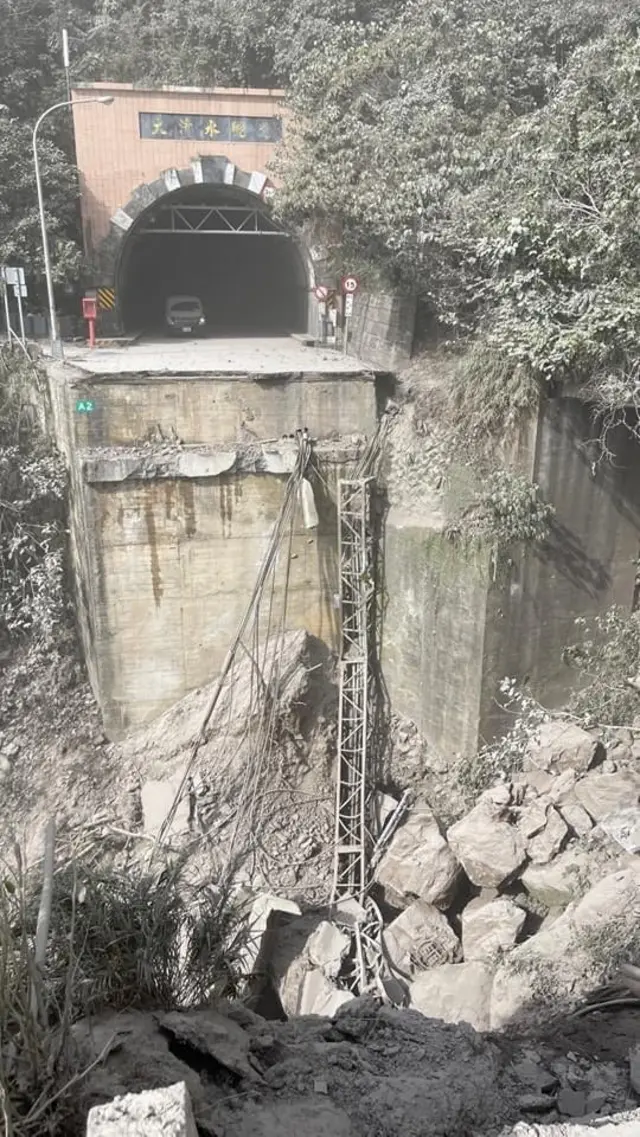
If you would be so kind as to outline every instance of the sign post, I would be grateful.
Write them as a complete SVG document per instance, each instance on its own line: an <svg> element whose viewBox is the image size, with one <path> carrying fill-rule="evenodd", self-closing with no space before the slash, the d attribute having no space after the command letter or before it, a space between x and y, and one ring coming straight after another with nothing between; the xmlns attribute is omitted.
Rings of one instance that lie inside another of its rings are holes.
<svg viewBox="0 0 640 1137"><path fill-rule="evenodd" d="M97 309L97 295L87 295L82 298L83 317L88 322L89 342L90 349L95 349L96 338L95 333L96 329Z"/></svg>
<svg viewBox="0 0 640 1137"><path fill-rule="evenodd" d="M8 344L11 348L12 337L13 331L12 331L10 310L9 306L8 287L5 275L5 269L3 266L0 270L1 285L3 294L3 296L6 330Z"/></svg>
<svg viewBox="0 0 640 1137"><path fill-rule="evenodd" d="M319 285L313 289L314 295L318 303L318 338L321 344L326 344L327 336L327 302L330 294L330 290L327 286Z"/></svg>
<svg viewBox="0 0 640 1137"><path fill-rule="evenodd" d="M354 297L359 288L359 280L355 275L350 274L343 277L341 281L341 289L344 299L344 324L343 347L344 354L347 354L348 350L350 326L353 312Z"/></svg>
<svg viewBox="0 0 640 1137"><path fill-rule="evenodd" d="M20 332L20 341L24 347L26 343L26 338L22 300L27 297L27 292L24 269L20 267L10 266L3 266L1 273L4 284L4 296L5 316L7 323L7 332L9 339L15 334L11 326L8 296L8 285L12 286L18 309Z"/></svg>

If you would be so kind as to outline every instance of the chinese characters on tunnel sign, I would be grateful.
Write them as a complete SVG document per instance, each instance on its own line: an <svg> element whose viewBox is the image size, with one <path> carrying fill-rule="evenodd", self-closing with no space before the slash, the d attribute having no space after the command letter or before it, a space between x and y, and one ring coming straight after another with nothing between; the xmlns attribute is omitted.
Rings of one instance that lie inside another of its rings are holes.
<svg viewBox="0 0 640 1137"><path fill-rule="evenodd" d="M216 141L215 142L255 142L276 143L282 139L282 126L281 119L276 117L216 116L142 112L139 116L139 130L141 139Z"/></svg>

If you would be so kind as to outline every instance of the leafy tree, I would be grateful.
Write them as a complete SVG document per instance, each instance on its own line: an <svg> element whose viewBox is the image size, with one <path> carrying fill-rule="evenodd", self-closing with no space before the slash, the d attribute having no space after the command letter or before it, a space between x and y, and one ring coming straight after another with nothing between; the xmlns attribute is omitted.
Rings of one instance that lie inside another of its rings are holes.
<svg viewBox="0 0 640 1137"><path fill-rule="evenodd" d="M32 157L30 127L16 119L0 116L0 263L23 265L32 276L42 277L43 270L39 215ZM78 194L77 176L71 163L59 147L45 136L39 143L39 155L54 277L59 282L69 282L76 278L80 267L80 251L75 239L76 205Z"/></svg>

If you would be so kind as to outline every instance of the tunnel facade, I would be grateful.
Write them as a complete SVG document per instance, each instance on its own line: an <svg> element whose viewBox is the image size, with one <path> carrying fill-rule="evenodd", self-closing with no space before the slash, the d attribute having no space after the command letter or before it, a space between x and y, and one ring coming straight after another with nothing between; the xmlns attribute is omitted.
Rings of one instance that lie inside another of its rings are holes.
<svg viewBox="0 0 640 1137"><path fill-rule="evenodd" d="M202 333L240 336L256 334L281 335L307 331L310 283L305 255L294 238L275 223L265 202L246 188L201 182L162 195L136 219L123 241L116 269L115 285L121 324L125 332L160 331L165 328L166 303L173 295L196 297L202 302L206 323Z"/></svg>

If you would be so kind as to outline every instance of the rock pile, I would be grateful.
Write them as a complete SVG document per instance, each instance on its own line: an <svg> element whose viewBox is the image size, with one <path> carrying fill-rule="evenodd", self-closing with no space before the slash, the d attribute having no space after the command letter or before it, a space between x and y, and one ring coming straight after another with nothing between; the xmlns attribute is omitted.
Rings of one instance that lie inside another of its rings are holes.
<svg viewBox="0 0 640 1137"><path fill-rule="evenodd" d="M619 731L608 747L575 724L553 721L544 725L525 753L522 773L510 783L500 783L483 793L471 811L444 831L428 805L419 803L393 837L377 868L377 884L391 909L402 909L385 930L386 954L398 973L410 983L410 1004L425 1013L451 1022L466 1021L478 1029L499 1028L526 1019L544 1018L564 1001L574 1001L603 979L612 956L623 947L633 951L634 936L640 954L640 859L640 776L634 769L640 750L632 732Z"/></svg>
<svg viewBox="0 0 640 1137"><path fill-rule="evenodd" d="M333 1017L304 1017L286 1022L265 1020L237 1002L189 1012L108 1014L73 1027L81 1060L88 1065L106 1047L106 1058L87 1074L86 1111L119 1096L181 1084L190 1099L198 1133L219 1137L273 1137L277 1134L303 1134L307 1137L415 1137L492 1132L534 1116L548 1120L614 1112L636 1107L627 1068L547 1047L534 1050L515 1040L507 1047L462 1025L451 1025L361 998L339 1008ZM131 1098L126 1098L92 1116L108 1120L132 1108ZM149 1108L146 1095L138 1108Z"/></svg>

